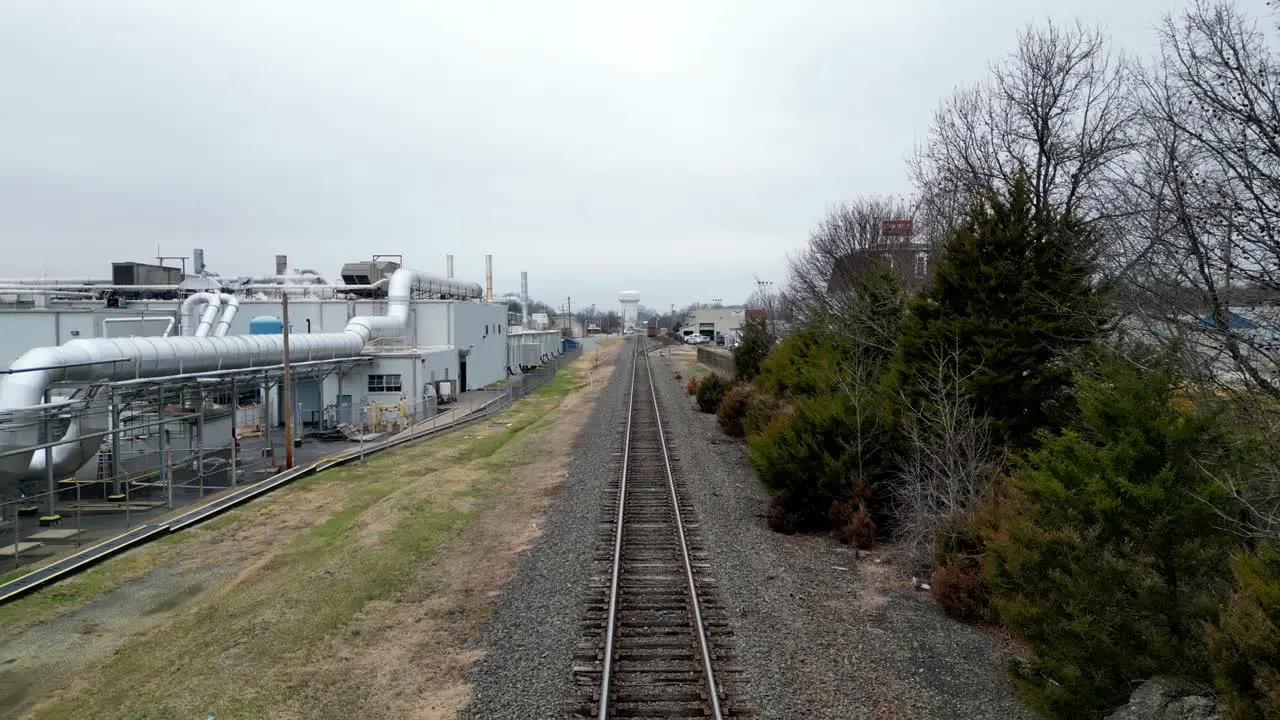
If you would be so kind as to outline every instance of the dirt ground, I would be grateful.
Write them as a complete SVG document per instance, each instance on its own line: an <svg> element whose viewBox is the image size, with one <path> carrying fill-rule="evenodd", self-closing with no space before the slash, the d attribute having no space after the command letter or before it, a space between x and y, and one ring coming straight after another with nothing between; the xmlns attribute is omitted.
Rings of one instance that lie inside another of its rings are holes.
<svg viewBox="0 0 1280 720"><path fill-rule="evenodd" d="M70 581L0 608L0 717L451 718L470 696L462 674L476 656L465 648L493 598L512 573L512 561L538 534L538 520L556 494L577 435L613 369L617 343L587 352L553 381L497 418L309 478L206 524L110 560Z"/></svg>

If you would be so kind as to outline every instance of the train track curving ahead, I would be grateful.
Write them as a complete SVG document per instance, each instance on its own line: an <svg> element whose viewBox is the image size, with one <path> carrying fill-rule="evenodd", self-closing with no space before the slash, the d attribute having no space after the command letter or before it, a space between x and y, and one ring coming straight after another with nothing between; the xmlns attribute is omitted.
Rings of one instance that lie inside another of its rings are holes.
<svg viewBox="0 0 1280 720"><path fill-rule="evenodd" d="M741 672L735 665L728 623L715 595L692 509L682 498L682 487L663 429L645 339L636 338L620 472L616 474L596 556L599 572L593 585L576 671L582 694L574 716L597 718L714 718L745 717L748 713L737 703L733 688Z"/></svg>

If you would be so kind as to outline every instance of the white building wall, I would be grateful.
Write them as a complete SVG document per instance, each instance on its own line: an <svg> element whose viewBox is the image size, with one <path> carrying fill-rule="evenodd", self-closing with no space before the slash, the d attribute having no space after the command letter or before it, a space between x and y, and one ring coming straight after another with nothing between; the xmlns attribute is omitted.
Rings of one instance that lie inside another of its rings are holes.
<svg viewBox="0 0 1280 720"><path fill-rule="evenodd" d="M459 350L471 349L466 359L467 367L467 390L478 389L506 378L507 331L506 322L506 306L502 304L460 303L450 303L453 346Z"/></svg>

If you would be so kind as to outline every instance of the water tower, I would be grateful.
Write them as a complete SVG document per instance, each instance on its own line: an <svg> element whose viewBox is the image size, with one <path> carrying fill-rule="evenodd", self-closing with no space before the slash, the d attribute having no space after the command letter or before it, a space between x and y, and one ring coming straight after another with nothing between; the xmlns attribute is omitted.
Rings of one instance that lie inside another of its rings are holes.
<svg viewBox="0 0 1280 720"><path fill-rule="evenodd" d="M621 316L623 328L623 332L629 332L634 330L638 324L638 310L640 299L638 291L626 290L619 293L618 299L621 305Z"/></svg>

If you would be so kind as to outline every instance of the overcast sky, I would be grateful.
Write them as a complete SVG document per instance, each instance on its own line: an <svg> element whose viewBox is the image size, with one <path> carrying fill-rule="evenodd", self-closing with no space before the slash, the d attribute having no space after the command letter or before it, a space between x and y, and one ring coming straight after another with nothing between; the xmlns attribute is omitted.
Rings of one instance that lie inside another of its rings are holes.
<svg viewBox="0 0 1280 720"><path fill-rule="evenodd" d="M1049 18L1102 24L1119 45L1146 54L1154 47L1153 27L1179 0L884 0L564 1L0 0L0 238L4 276L109 275L109 261L152 261L158 243L169 256L204 247L209 268L224 274L271 273L275 253L334 278L341 264L377 253L403 253L411 267L444 273L444 255L455 253L458 276L483 281L483 253L494 253L496 291L517 290L520 270L529 271L531 295L548 302L615 307L617 290L637 289L648 306L744 299L755 280L784 280L786 260L830 204L864 193L909 193L903 158L924 135L939 97L984 76L986 64L1012 49L1019 26Z"/></svg>

